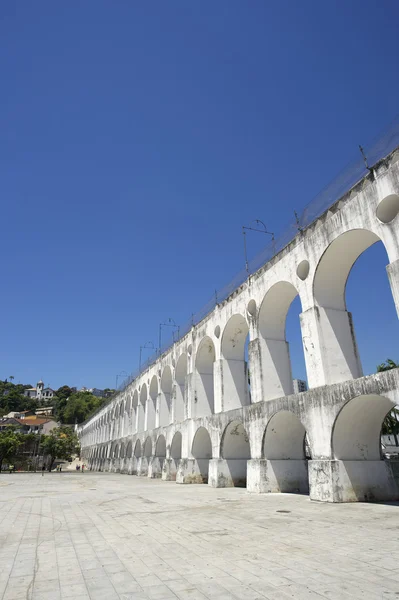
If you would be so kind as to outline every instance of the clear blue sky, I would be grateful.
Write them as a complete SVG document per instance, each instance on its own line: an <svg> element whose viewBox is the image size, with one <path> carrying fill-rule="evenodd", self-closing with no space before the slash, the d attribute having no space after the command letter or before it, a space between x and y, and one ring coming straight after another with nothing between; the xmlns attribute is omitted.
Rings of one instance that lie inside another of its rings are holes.
<svg viewBox="0 0 399 600"><path fill-rule="evenodd" d="M0 161L2 289L0 378L14 376L16 382L35 384L39 377L56 389L59 385L115 386L115 376L122 370L130 371L138 365L139 345L149 340L157 342L159 323L169 317L183 323L243 266L241 226L260 217L272 231L281 232L297 212L356 155L358 143L366 144L399 113L398 42L399 5L396 0L304 1L227 0L192 2L172 0L147 2L86 0L80 3L22 0L18 2L3 0L0 4ZM353 314L366 373L388 356L398 359L398 324L385 273L386 255L378 247L370 249L355 267L348 285L348 302ZM289 313L288 326L295 376L303 376L296 303ZM254 235L248 240L251 256L259 251L264 240ZM371 272L379 277L382 287L369 285Z"/></svg>

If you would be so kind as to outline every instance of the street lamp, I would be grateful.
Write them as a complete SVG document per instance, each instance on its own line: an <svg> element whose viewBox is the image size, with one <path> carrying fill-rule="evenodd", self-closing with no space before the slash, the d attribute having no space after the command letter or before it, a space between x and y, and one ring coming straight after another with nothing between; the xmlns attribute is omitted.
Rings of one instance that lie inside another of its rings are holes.
<svg viewBox="0 0 399 600"><path fill-rule="evenodd" d="M166 327L166 326L174 328L176 330L177 328L177 339L179 339L180 330L180 326L175 323L175 322L172 318L168 318L168 321L160 324L159 327L159 354L161 354L161 347L162 327ZM175 341L174 338L174 330L173 333L173 341Z"/></svg>
<svg viewBox="0 0 399 600"><path fill-rule="evenodd" d="M122 371L118 374L116 376L116 387L115 389L119 388L118 387L118 378L123 375L126 377L128 376L128 373L127 372L123 370L124 371Z"/></svg>
<svg viewBox="0 0 399 600"><path fill-rule="evenodd" d="M139 361L139 372L141 372L141 366L142 350L145 349L151 349L156 350L155 346L154 346L153 342L146 342L144 345L140 346Z"/></svg>
<svg viewBox="0 0 399 600"><path fill-rule="evenodd" d="M268 231L264 222L258 219L256 219L250 223L251 226L254 222L262 228L253 227L249 226L242 226L242 230L244 241L244 250L245 262L245 266L247 273L249 273L249 269L247 253L246 238L246 230L248 230L263 233L272 236L273 243L275 239L274 233Z"/></svg>

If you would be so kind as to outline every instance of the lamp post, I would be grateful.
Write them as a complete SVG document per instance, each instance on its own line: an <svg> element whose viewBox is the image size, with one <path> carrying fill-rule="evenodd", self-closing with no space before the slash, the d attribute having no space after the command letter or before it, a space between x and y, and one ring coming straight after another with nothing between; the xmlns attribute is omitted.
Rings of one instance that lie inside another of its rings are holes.
<svg viewBox="0 0 399 600"><path fill-rule="evenodd" d="M141 372L141 366L142 350L145 349L151 349L156 350L155 346L154 346L153 342L146 342L144 345L140 346L139 361L139 372Z"/></svg>
<svg viewBox="0 0 399 600"><path fill-rule="evenodd" d="M244 241L244 245L245 267L248 274L249 272L249 267L247 254L246 237L246 230L258 232L272 236L272 241L275 241L274 233L268 231L264 222L258 219L253 220L249 226L242 226L242 230ZM250 226L255 223L261 227L261 228L254 227Z"/></svg>
<svg viewBox="0 0 399 600"><path fill-rule="evenodd" d="M164 322L159 325L159 346L158 351L159 349L159 356L161 353L161 349L162 339L161 341L162 333L162 328L165 327L171 327L175 329L176 330L177 328L177 339L179 338L180 330L180 326L176 324L174 320L172 318L168 318L168 321ZM173 341L175 341L174 338ZM174 330L173 333L174 335Z"/></svg>
<svg viewBox="0 0 399 600"><path fill-rule="evenodd" d="M126 377L128 376L128 373L127 372L123 370L124 371L122 371L118 374L116 376L116 387L115 389L119 388L118 387L118 378L123 375Z"/></svg>

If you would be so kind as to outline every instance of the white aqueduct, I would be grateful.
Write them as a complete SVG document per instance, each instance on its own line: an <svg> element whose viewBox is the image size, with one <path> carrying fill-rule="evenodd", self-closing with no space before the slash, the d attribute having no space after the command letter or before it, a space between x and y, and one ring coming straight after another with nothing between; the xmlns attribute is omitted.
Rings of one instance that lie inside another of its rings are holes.
<svg viewBox="0 0 399 600"><path fill-rule="evenodd" d="M206 483L214 487L241 485L251 492L308 492L311 499L332 502L399 499L399 490L395 462L384 460L380 445L380 431L384 417L399 401L399 369L364 377L357 349L351 314L346 310L345 287L352 266L364 250L381 240L388 256L387 274L398 314L399 308L399 153L397 149L374 167L373 171L252 276L185 336L173 345L123 391L78 428L83 458L93 470L117 471L138 476L157 477L178 483ZM285 336L287 310L297 295L301 300L300 320L309 391L294 396L289 349ZM244 345L249 334L248 358L250 386Z"/></svg>

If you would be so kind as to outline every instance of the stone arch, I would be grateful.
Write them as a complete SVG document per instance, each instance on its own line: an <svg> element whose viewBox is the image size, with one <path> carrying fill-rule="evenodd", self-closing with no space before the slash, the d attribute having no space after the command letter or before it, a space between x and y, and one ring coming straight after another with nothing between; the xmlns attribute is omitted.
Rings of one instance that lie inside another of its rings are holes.
<svg viewBox="0 0 399 600"><path fill-rule="evenodd" d="M171 445L170 454L171 458L175 460L175 461L181 459L182 449L182 435L179 431L174 434Z"/></svg>
<svg viewBox="0 0 399 600"><path fill-rule="evenodd" d="M152 455L152 441L150 437L148 436L145 441L144 446L143 452L143 456L147 458L147 459L151 457Z"/></svg>
<svg viewBox="0 0 399 600"><path fill-rule="evenodd" d="M305 458L305 438L306 432L305 428L297 416L289 410L282 410L274 414L270 419L265 430L263 441L263 457L270 460L287 460L291 459L296 460Z"/></svg>
<svg viewBox="0 0 399 600"><path fill-rule="evenodd" d="M160 383L161 390L159 398L159 403L158 426L167 426L171 421L171 407L172 385L172 372L170 366L166 365L163 370Z"/></svg>
<svg viewBox="0 0 399 600"><path fill-rule="evenodd" d="M140 458L142 454L141 440L137 439L135 444L134 451L134 455L136 458Z"/></svg>
<svg viewBox="0 0 399 600"><path fill-rule="evenodd" d="M313 291L316 304L321 307L338 310L346 310L345 291L347 280L354 264L361 254L371 246L382 240L374 233L365 229L353 229L339 235L327 248L322 255L317 265L313 282Z"/></svg>
<svg viewBox="0 0 399 600"><path fill-rule="evenodd" d="M196 373L195 382L195 395L192 407L192 418L207 416L214 413L214 374L215 348L212 340L209 336L205 336L201 341L198 347L195 359L195 369Z"/></svg>
<svg viewBox="0 0 399 600"><path fill-rule="evenodd" d="M264 457L267 483L265 491L269 492L304 493L309 493L308 474L308 466L305 455L305 442L306 430L299 418L292 411L282 410L273 414L267 424L264 435L262 453Z"/></svg>
<svg viewBox="0 0 399 600"><path fill-rule="evenodd" d="M120 458L123 459L125 458L125 445L122 443L120 447Z"/></svg>
<svg viewBox="0 0 399 600"><path fill-rule="evenodd" d="M313 292L317 315L319 339L319 345L322 350L322 356L324 379L316 384L331 384L362 376L363 372L357 345L351 313L347 312L346 297L346 287L351 270L358 258L369 248L381 240L374 232L364 229L352 229L341 234L330 243L322 255L317 265L313 281Z"/></svg>
<svg viewBox="0 0 399 600"><path fill-rule="evenodd" d="M166 441L165 436L161 434L161 435L158 436L156 443L155 452L155 456L163 458L167 457L166 456Z"/></svg>
<svg viewBox="0 0 399 600"><path fill-rule="evenodd" d="M129 441L127 446L126 453L126 458L132 458L132 453L133 449L132 447L132 443L133 442Z"/></svg>
<svg viewBox="0 0 399 600"><path fill-rule="evenodd" d="M336 417L333 427L331 439L331 448L333 460L330 464L334 479L339 481L339 486L333 484L329 489L324 490L323 501L327 495L328 500L343 502L354 501L382 501L399 499L399 487L392 462L383 459L380 442L380 438L382 423L385 417L394 407L395 402L384 396L376 394L367 394L358 396L346 402ZM318 465L326 461L311 461L316 463L316 469L312 470L311 487L314 492L312 497L318 500Z"/></svg>
<svg viewBox="0 0 399 600"><path fill-rule="evenodd" d="M176 364L175 373L175 385L173 422L182 422L185 418L186 389L187 365L187 354L183 353L179 357Z"/></svg>
<svg viewBox="0 0 399 600"><path fill-rule="evenodd" d="M247 473L247 461L251 459L251 453L249 437L241 421L233 420L225 428L222 437L220 449L220 455L225 461L225 467L223 475L224 481L224 486L246 487ZM220 487L220 480L217 485Z"/></svg>
<svg viewBox="0 0 399 600"><path fill-rule="evenodd" d="M288 343L286 339L286 319L291 304L298 295L296 287L288 281L279 281L268 290L260 306L258 320L260 351L264 384L263 399L272 399L293 393L292 370Z"/></svg>
<svg viewBox="0 0 399 600"><path fill-rule="evenodd" d="M249 332L247 321L241 314L234 314L227 323L224 329L221 340L221 346L222 358L220 362L221 375L223 379L223 389L222 406L224 411L235 409L250 403L250 399L248 385L248 370L245 355L245 347Z"/></svg>
<svg viewBox="0 0 399 600"><path fill-rule="evenodd" d="M192 445L192 454L195 459L197 475L195 482L200 483L208 483L209 471L209 462L212 457L212 445L209 433L204 427L199 427L195 433Z"/></svg>
<svg viewBox="0 0 399 600"><path fill-rule="evenodd" d="M240 314L234 314L227 322L223 331L221 342L222 352L223 359L231 360L244 360L244 355L245 343L249 330L245 317Z"/></svg>
<svg viewBox="0 0 399 600"><path fill-rule="evenodd" d="M376 461L382 459L380 436L383 420L396 404L388 398L375 394L357 396L350 400L342 407L335 420L332 433L331 444L333 458L337 460L352 461Z"/></svg>

